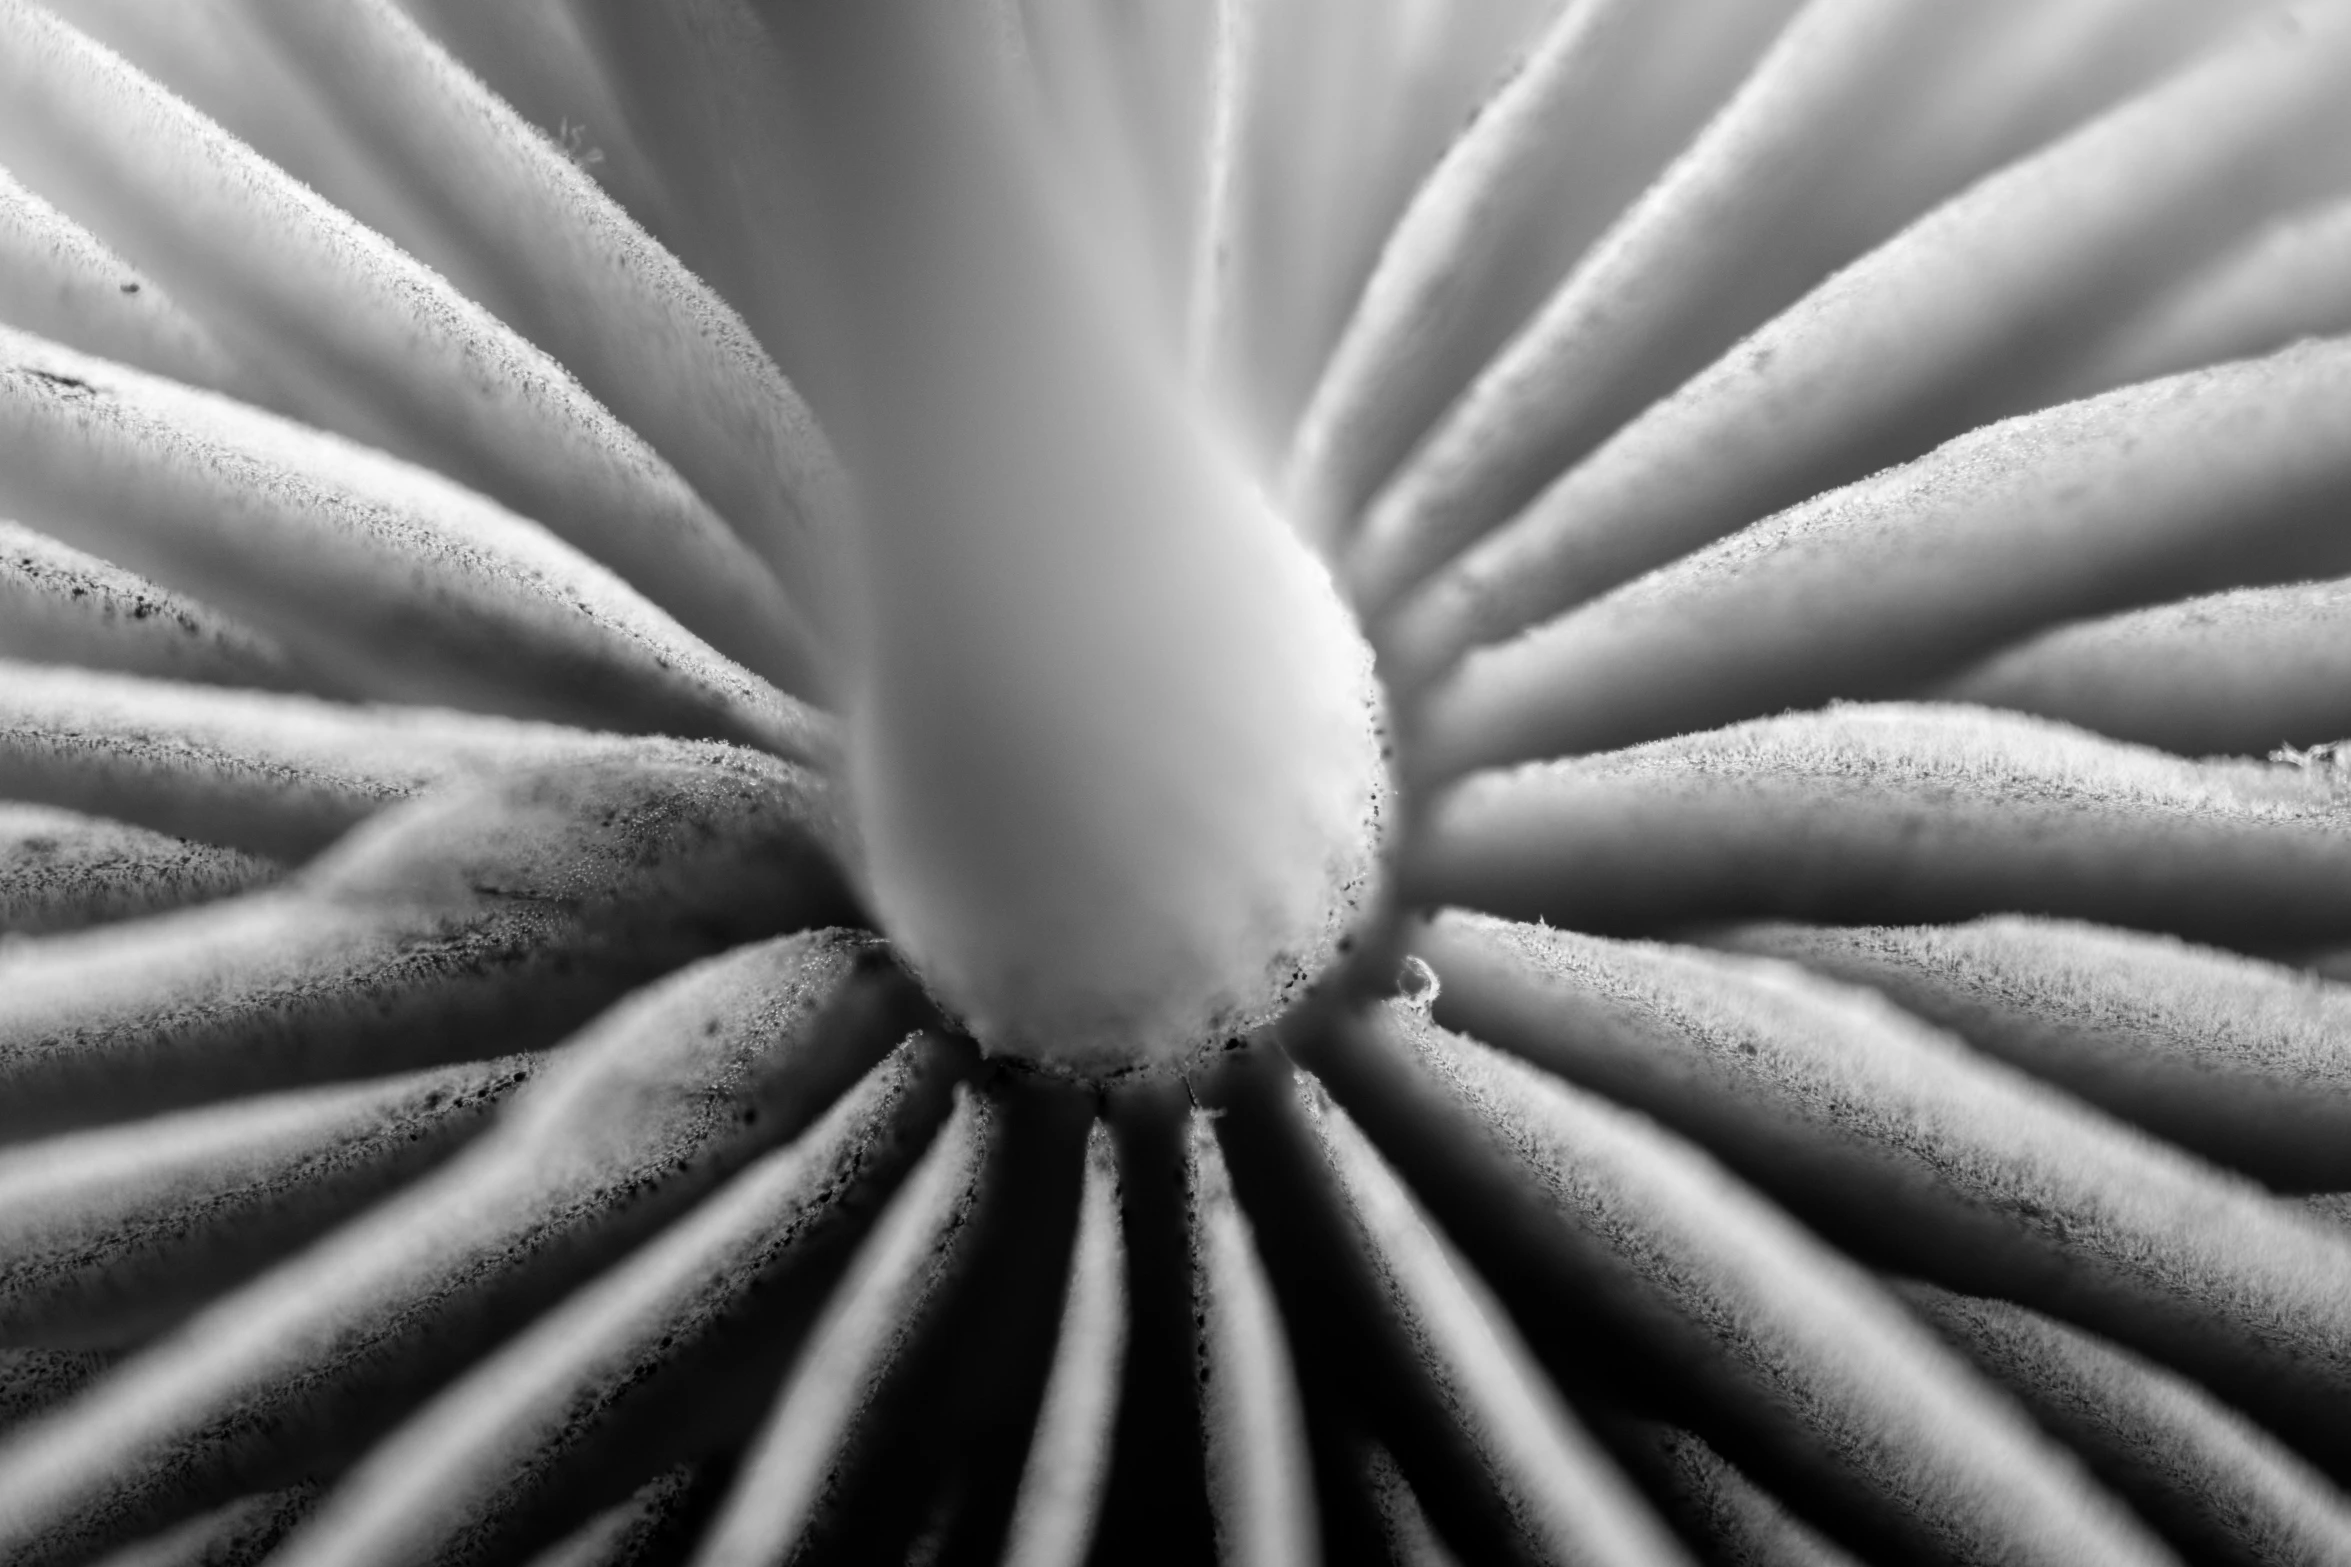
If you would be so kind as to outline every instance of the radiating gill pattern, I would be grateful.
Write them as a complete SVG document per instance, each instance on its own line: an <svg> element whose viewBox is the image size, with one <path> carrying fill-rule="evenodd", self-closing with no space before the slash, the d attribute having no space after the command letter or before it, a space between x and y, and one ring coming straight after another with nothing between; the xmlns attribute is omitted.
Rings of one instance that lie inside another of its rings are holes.
<svg viewBox="0 0 2351 1567"><path fill-rule="evenodd" d="M0 1560L29 1567L645 1567L820 1563L2351 1564L2351 577L2351 0L672 0L0 0Z"/></svg>

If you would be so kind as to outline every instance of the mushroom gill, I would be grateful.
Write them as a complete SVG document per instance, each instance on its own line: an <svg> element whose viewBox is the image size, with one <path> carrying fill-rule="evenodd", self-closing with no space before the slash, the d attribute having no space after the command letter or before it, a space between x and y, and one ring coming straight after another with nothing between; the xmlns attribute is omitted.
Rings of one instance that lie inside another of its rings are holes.
<svg viewBox="0 0 2351 1567"><path fill-rule="evenodd" d="M817 0L0 0L0 1561L61 1566L869 1562L2351 1563L2351 686L2351 222L2351 3L2172 0Z"/></svg>

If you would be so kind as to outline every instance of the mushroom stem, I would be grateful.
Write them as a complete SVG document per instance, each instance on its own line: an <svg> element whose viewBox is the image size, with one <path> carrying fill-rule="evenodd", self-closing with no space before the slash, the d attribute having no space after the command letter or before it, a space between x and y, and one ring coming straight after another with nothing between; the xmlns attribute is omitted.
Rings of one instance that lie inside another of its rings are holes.
<svg viewBox="0 0 2351 1567"><path fill-rule="evenodd" d="M1326 964L1374 883L1387 778L1371 657L1325 571L1275 512L1153 322L1147 286L1100 216L1069 204L986 9L903 0L823 2L769 10L791 57L826 62L800 84L812 145L826 149L816 191L837 291L828 407L863 491L847 762L871 901L918 971L986 1046L1082 1073L1174 1063L1264 1021Z"/></svg>

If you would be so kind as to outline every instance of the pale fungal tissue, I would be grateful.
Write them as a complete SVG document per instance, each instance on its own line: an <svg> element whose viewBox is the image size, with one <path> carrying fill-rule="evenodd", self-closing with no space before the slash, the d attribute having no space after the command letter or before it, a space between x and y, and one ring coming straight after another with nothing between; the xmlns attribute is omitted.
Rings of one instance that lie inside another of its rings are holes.
<svg viewBox="0 0 2351 1567"><path fill-rule="evenodd" d="M2351 0L0 0L0 1561L11 1567L734 1567L792 1564L2351 1565Z"/></svg>

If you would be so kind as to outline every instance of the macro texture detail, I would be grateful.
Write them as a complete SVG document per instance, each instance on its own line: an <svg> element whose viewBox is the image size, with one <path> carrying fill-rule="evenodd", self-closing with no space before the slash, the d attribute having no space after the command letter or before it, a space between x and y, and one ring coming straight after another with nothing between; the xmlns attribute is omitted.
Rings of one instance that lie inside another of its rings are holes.
<svg viewBox="0 0 2351 1567"><path fill-rule="evenodd" d="M1391 1564L2351 1566L2351 0L0 0L0 1561L12 1567L764 1567L785 1562Z"/></svg>

